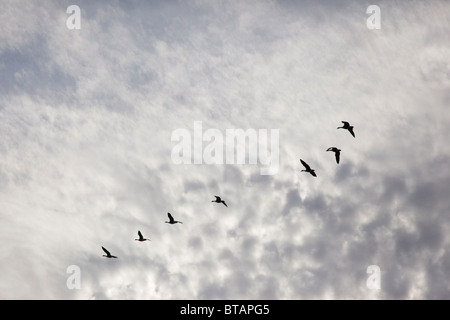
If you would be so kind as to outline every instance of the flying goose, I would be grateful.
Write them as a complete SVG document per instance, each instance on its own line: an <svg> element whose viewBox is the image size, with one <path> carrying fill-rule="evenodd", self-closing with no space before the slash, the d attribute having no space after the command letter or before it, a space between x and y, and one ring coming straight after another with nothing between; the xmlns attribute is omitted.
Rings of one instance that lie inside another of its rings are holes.
<svg viewBox="0 0 450 320"><path fill-rule="evenodd" d="M315 171L316 170L311 169L309 165L301 159L300 160L301 164L302 163L306 170L300 170L303 172L308 172L315 177L317 177Z"/></svg>
<svg viewBox="0 0 450 320"><path fill-rule="evenodd" d="M183 224L182 223L181 221L175 221L171 214L168 212L169 221L165 221L165 223L174 224L179 223Z"/></svg>
<svg viewBox="0 0 450 320"><path fill-rule="evenodd" d="M102 256L105 256L103 257L110 258L118 258L118 257L111 255L109 251L105 248L102 246L103 251L107 254Z"/></svg>
<svg viewBox="0 0 450 320"><path fill-rule="evenodd" d="M217 196L214 197L217 199L210 202L222 203L227 207L228 207L224 200L221 199L221 197Z"/></svg>
<svg viewBox="0 0 450 320"><path fill-rule="evenodd" d="M331 147L326 150L327 151L333 151L335 154L335 156L337 164L339 164L340 156L340 152L341 150L335 147Z"/></svg>
<svg viewBox="0 0 450 320"><path fill-rule="evenodd" d="M338 129L343 128L341 129L346 129L350 132L353 137L355 137L355 135L353 129L355 127L351 126L350 126L349 122L345 121L341 121L344 125L340 127L336 128Z"/></svg>
<svg viewBox="0 0 450 320"><path fill-rule="evenodd" d="M141 242L145 241L149 240L147 241L152 241L149 239L147 239L143 237L142 233L138 230L138 233L139 239L134 239Z"/></svg>

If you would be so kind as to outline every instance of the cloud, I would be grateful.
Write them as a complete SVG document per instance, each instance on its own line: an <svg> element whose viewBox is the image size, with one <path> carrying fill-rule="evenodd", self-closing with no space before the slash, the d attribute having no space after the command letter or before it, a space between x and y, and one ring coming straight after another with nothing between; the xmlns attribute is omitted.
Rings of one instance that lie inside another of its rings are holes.
<svg viewBox="0 0 450 320"><path fill-rule="evenodd" d="M323 1L226 3L197 1L185 2L81 2L81 30L66 29L68 2L4 4L1 15L0 62L0 146L0 242L0 297L7 299L435 299L447 299L450 285L445 276L449 266L449 163L450 150L446 142L450 120L447 112L449 85L447 3L435 1L429 4L380 2L382 21L380 30L368 30L365 24L367 5L352 1L333 3ZM274 176L261 176L258 165L176 165L171 161L172 131L182 128L193 131L194 121L202 121L204 129L279 129L280 170ZM381 289L377 293L366 287L368 265L381 267ZM69 265L81 267L81 289L69 290L66 285ZM317 179L302 171L298 158L306 159L317 172ZM356 138L337 128L343 119L355 126ZM340 165L326 149L332 145L342 149ZM164 224L170 211L183 225ZM134 241L139 230L153 241L143 243ZM120 259L103 259L103 245ZM229 207L210 202L214 195L221 195Z"/></svg>

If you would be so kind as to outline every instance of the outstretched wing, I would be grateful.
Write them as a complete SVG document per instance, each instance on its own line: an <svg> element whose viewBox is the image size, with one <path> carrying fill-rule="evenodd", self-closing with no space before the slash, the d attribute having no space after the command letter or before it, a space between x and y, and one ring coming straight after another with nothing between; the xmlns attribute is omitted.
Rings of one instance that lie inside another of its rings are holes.
<svg viewBox="0 0 450 320"><path fill-rule="evenodd" d="M223 204L227 207L228 207L226 203L224 202L226 201L222 201Z"/></svg>
<svg viewBox="0 0 450 320"><path fill-rule="evenodd" d="M314 175L312 176L317 177L316 173L314 172L316 171L310 171L311 175Z"/></svg>
<svg viewBox="0 0 450 320"><path fill-rule="evenodd" d="M142 233L138 230L138 234L140 239L141 239L142 241L143 237Z"/></svg>
<svg viewBox="0 0 450 320"><path fill-rule="evenodd" d="M349 122L345 121L341 121L344 125L345 126L349 126Z"/></svg>
<svg viewBox="0 0 450 320"><path fill-rule="evenodd" d="M106 256L110 256L111 255L109 251L102 246L103 251L108 255Z"/></svg>
<svg viewBox="0 0 450 320"><path fill-rule="evenodd" d="M174 219L170 213L168 211L168 217L171 223L174 222Z"/></svg>
<svg viewBox="0 0 450 320"><path fill-rule="evenodd" d="M354 130L353 132L353 127L349 127L348 129L350 133L351 133L353 137L355 137Z"/></svg>
<svg viewBox="0 0 450 320"><path fill-rule="evenodd" d="M219 196L215 196L216 200L216 201L221 202L221 198Z"/></svg>
<svg viewBox="0 0 450 320"><path fill-rule="evenodd" d="M335 156L337 164L339 164L340 158L340 151L336 151L335 154Z"/></svg>
<svg viewBox="0 0 450 320"><path fill-rule="evenodd" d="M300 160L300 161L305 168L305 169L309 171L310 170L311 170L310 166L305 162L301 159Z"/></svg>

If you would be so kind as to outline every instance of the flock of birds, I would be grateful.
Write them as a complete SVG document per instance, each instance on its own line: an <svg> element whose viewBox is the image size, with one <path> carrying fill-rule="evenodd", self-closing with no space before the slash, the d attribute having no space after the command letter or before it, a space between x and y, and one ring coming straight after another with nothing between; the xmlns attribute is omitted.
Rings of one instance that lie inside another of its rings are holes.
<svg viewBox="0 0 450 320"><path fill-rule="evenodd" d="M301 170L301 172L309 172L312 176L317 177L315 170L310 167L306 162L301 159L299 160L305 168L304 170ZM354 138L355 136L353 129L354 127L350 125L348 121L341 121L344 125L336 129L347 129ZM331 151L335 153L335 157L337 164L339 164L340 158L340 152L341 150L336 147L330 147L325 151ZM182 222L174 219L170 212L167 212L169 220L164 222L170 224L175 224L179 223L182 224ZM228 206L224 200L222 200L220 196L215 196L214 195L215 199L210 202L220 203L228 207ZM151 241L150 239L144 238L140 230L138 230L138 235L140 237L134 240L141 242L147 241ZM112 255L107 249L102 246L102 248L106 255L102 255L107 258L119 258L116 256Z"/></svg>
<svg viewBox="0 0 450 320"><path fill-rule="evenodd" d="M170 212L166 213L168 214L169 221L165 221L165 223L172 224L178 224L176 223L184 224L180 221L178 221L174 219ZM134 240L141 242L147 241L151 241L152 240L143 237L143 235L139 229L138 232L138 237L140 237ZM111 254L106 248L102 246L103 251L107 254L102 256L104 257L109 258L118 258L117 256L111 255ZM210 201L212 202L221 203L227 207L228 207L225 201L220 198L222 197L216 196L214 197L217 199Z"/></svg>
<svg viewBox="0 0 450 320"><path fill-rule="evenodd" d="M317 177L315 170L310 167L306 162L301 159L300 160L300 161L305 168L305 169L300 171L305 172L309 172L312 176ZM341 121L343 124L343 126L336 128L339 129L347 129L354 138L355 136L353 129L354 127L349 124L349 122L345 121ZM339 164L340 158L340 154L341 150L336 147L331 147L326 150L327 151L331 151L335 153L335 157L337 164Z"/></svg>

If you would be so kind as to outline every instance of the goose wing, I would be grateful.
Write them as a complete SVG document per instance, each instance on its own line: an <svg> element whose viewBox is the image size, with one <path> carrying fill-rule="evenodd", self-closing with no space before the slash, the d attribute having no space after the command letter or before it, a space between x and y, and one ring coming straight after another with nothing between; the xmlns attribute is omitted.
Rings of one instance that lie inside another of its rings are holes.
<svg viewBox="0 0 450 320"><path fill-rule="evenodd" d="M310 166L305 162L301 159L300 160L300 161L305 168L305 169L309 171L310 170L311 170Z"/></svg>
<svg viewBox="0 0 450 320"><path fill-rule="evenodd" d="M111 256L110 252L105 248L102 246L103 251L108 255L106 256Z"/></svg>
<svg viewBox="0 0 450 320"><path fill-rule="evenodd" d="M355 137L354 130L353 132L353 127L352 126L348 128L349 132L351 133L353 137Z"/></svg>
<svg viewBox="0 0 450 320"><path fill-rule="evenodd" d="M144 239L143 238L143 237L142 233L138 230L138 235L140 240Z"/></svg>
<svg viewBox="0 0 450 320"><path fill-rule="evenodd" d="M168 217L171 223L175 222L174 221L174 219L172 215L168 212Z"/></svg>
<svg viewBox="0 0 450 320"><path fill-rule="evenodd" d="M340 158L340 151L336 151L335 154L335 156L337 164L339 164Z"/></svg>

